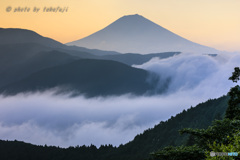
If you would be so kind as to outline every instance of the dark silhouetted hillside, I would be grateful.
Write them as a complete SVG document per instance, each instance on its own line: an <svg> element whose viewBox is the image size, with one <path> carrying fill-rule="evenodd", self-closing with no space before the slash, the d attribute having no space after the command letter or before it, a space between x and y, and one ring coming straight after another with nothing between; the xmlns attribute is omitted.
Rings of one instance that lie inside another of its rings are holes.
<svg viewBox="0 0 240 160"><path fill-rule="evenodd" d="M51 89L57 87L62 88L61 92L66 91L76 91L77 94L85 94L88 96L97 96L114 95L118 95L130 93L134 94L139 95L150 93L155 90L155 87L159 79L156 79L151 82L147 81L149 74L147 71L140 69L134 68L124 64L118 62L105 60L98 60L82 59L67 64L44 69L40 71L36 72L25 78L17 82L13 83L1 88L1 92L5 92L5 94L13 94L22 92L33 91L41 91Z"/></svg>

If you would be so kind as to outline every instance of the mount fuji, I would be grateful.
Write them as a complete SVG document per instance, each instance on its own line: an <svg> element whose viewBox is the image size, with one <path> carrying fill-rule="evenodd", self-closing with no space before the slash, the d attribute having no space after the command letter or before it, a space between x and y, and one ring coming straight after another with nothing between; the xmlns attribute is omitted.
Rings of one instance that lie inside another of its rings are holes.
<svg viewBox="0 0 240 160"><path fill-rule="evenodd" d="M136 14L137 15L132 15L124 16L120 18L114 22L103 29L86 37L82 39L67 43L67 45L72 45L84 47L91 49L97 49L109 51L116 51L122 53L139 53L143 54L165 52L188 52L210 54L214 54L218 52L217 50L212 48L195 43L181 37L174 33L147 19L140 15Z"/></svg>

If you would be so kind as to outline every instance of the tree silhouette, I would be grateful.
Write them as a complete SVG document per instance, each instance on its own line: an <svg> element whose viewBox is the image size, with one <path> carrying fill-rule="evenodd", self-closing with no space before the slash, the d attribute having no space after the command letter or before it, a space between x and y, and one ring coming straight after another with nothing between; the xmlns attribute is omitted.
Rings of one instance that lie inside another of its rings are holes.
<svg viewBox="0 0 240 160"><path fill-rule="evenodd" d="M230 99L228 103L228 108L227 108L225 117L232 120L234 119L238 119L239 121L240 117L240 94L239 85L234 86L236 87L231 88L228 94L230 97ZM236 67L233 72L231 77L228 79L231 80L236 83L239 81L240 74L240 70L239 67Z"/></svg>

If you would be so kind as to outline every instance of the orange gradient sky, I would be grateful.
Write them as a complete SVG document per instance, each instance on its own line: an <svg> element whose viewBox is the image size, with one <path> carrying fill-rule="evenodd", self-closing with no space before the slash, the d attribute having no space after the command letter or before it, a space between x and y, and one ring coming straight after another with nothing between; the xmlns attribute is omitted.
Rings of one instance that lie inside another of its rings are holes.
<svg viewBox="0 0 240 160"><path fill-rule="evenodd" d="M85 37L105 27L122 16L132 14L139 14L169 30L183 37L200 44L209 46L220 50L233 51L240 51L240 0L0 0L0 27L5 28L21 28L33 30L46 37L52 38L63 43L65 43ZM68 7L68 12L60 13L44 12L42 11L44 7ZM15 7L28 7L32 9L28 12L14 12ZM32 11L34 7L40 8L40 12L36 13ZM9 13L5 9L11 5L12 9Z"/></svg>

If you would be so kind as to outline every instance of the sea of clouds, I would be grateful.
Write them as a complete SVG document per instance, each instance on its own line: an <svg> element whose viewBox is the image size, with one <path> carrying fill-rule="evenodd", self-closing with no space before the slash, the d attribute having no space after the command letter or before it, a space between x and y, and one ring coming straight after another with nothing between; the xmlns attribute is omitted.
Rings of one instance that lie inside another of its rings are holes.
<svg viewBox="0 0 240 160"><path fill-rule="evenodd" d="M26 94L21 94L6 97L0 94L0 139L9 140L19 140L36 144L44 145L44 144L64 147L80 145L88 145L92 144L99 146L102 144L112 144L116 146L129 142L138 134L151 127L175 115L183 110L212 98L217 98L227 93L234 84L228 80L235 67L240 65L240 54L234 53L222 53L216 57L207 55L196 55L184 53L167 59L161 59L155 58L144 64L133 67L141 68L155 73L159 75L160 79L158 87L161 88L162 82L170 79L171 80L166 93L161 95L147 96L134 96L129 94L115 97L105 97L85 98L84 96L72 97L68 95L55 95L53 90L40 93Z"/></svg>

